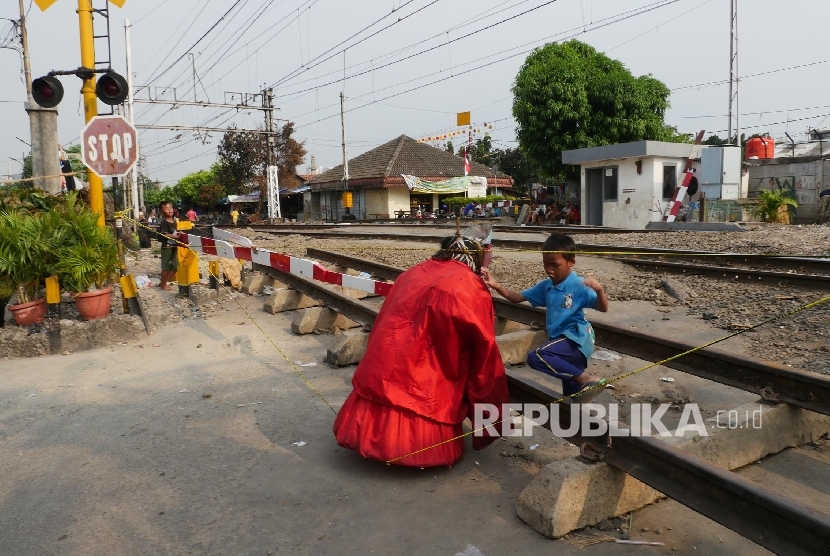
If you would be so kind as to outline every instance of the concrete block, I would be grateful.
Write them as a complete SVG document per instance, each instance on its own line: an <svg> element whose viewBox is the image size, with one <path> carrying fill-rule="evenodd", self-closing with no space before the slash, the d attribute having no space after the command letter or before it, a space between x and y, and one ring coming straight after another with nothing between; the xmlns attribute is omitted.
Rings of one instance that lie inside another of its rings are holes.
<svg viewBox="0 0 830 556"><path fill-rule="evenodd" d="M660 493L623 472L604 463L594 464L575 458L557 461L544 467L520 494L516 505L518 517L536 531L549 538L559 538L572 531L647 505L662 497Z"/></svg>
<svg viewBox="0 0 830 556"><path fill-rule="evenodd" d="M247 276L241 288L241 292L248 295L256 294L261 292L265 286L269 286L275 289L285 289L287 286L270 276L263 274L255 274Z"/></svg>
<svg viewBox="0 0 830 556"><path fill-rule="evenodd" d="M545 330L524 330L497 336L496 339L504 364L518 364L526 362L527 354L530 350L543 344L548 338Z"/></svg>
<svg viewBox="0 0 830 556"><path fill-rule="evenodd" d="M570 532L637 509L656 501L664 495L626 474L604 463L587 463L576 458L548 464L522 492L517 501L517 515L527 524L547 537L558 538ZM694 432L687 432L685 437L661 437L662 440L725 469L733 470L785 449L817 440L830 431L830 417L785 405L770 406L757 404L745 404L734 411L731 423L728 413L706 421L708 436L699 436Z"/></svg>
<svg viewBox="0 0 830 556"><path fill-rule="evenodd" d="M341 331L361 326L360 324L328 308L320 307L313 307L296 314L291 326L292 334L303 335L312 333L316 330L335 334Z"/></svg>
<svg viewBox="0 0 830 556"><path fill-rule="evenodd" d="M340 339L336 345L327 351L326 361L338 366L345 366L359 363L365 353L367 347L369 334L359 331L348 331L340 336Z"/></svg>
<svg viewBox="0 0 830 556"><path fill-rule="evenodd" d="M499 336L523 330L529 330L531 327L518 322L509 320L501 317L497 317L495 323L495 335Z"/></svg>
<svg viewBox="0 0 830 556"><path fill-rule="evenodd" d="M273 314L285 311L289 311L319 306L318 302L294 290L284 289L276 291L267 298L263 307L265 311Z"/></svg>

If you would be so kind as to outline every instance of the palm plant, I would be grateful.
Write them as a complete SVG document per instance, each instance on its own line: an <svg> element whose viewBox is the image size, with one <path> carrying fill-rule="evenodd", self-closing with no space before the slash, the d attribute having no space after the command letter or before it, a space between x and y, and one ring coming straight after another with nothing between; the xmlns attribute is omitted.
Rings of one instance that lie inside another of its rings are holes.
<svg viewBox="0 0 830 556"><path fill-rule="evenodd" d="M27 303L35 299L45 277L49 276L52 265L55 259L55 249L58 243L57 236L60 232L56 230L54 218L45 217L44 213L29 215L17 211L13 212L3 211L0 215L0 273L3 282L11 282L13 290L17 293L19 303Z"/></svg>
<svg viewBox="0 0 830 556"><path fill-rule="evenodd" d="M58 275L64 288L75 293L83 293L104 287L117 269L119 264L117 243L110 229L98 226L98 215L84 207L76 206L74 196L68 194L65 206L56 207L49 213L60 219L61 243L57 249L56 262L52 269Z"/></svg>
<svg viewBox="0 0 830 556"><path fill-rule="evenodd" d="M788 192L782 189L773 189L771 190L763 190L759 192L759 203L755 209L754 213L766 222L777 223L783 220L782 207L798 207L797 201L790 196Z"/></svg>

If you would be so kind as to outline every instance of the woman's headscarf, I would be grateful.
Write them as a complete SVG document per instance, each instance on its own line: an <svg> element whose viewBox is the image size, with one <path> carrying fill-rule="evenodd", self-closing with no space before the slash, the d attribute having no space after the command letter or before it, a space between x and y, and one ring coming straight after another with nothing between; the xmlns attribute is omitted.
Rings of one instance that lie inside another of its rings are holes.
<svg viewBox="0 0 830 556"><path fill-rule="evenodd" d="M452 236L444 239L441 243L441 250L434 255L432 259L443 260L455 260L467 265L474 272L480 272L484 256L484 250L480 243L476 241L463 236Z"/></svg>

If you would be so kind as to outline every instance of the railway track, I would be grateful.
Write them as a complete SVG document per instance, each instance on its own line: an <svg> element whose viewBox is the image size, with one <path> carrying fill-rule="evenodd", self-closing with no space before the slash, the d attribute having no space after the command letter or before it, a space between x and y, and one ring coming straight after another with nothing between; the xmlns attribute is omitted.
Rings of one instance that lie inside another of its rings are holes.
<svg viewBox="0 0 830 556"><path fill-rule="evenodd" d="M630 259L634 257L645 268L682 273L685 268L694 273L733 280L735 274L761 283L780 282L796 285L827 287L829 283L824 278L830 276L830 259L786 256L769 256L752 254L716 252L577 243L576 253L600 254L615 258ZM428 242L435 245L447 235L425 234L406 234L380 229L357 231L340 226L336 230L303 232L302 236L316 238L336 238L366 240L380 240ZM540 250L541 240L530 240L493 236L492 245L500 249ZM299 234L298 230L252 229L278 236ZM655 261L653 257L664 257L684 262L668 264L664 261ZM728 265L741 265L748 268L738 268Z"/></svg>
<svg viewBox="0 0 830 556"><path fill-rule="evenodd" d="M770 362L740 356L713 348L706 348L665 364L665 366L700 377L757 394L773 395L783 402L830 416L830 378ZM690 350L697 346L688 342L672 339L659 338L620 326L599 316L595 316L591 322L595 331L597 344L617 352L651 362L661 361ZM348 255L310 248L307 252L309 257L363 272L367 272L380 279L395 280L404 269L365 261ZM498 297L493 297L496 316L534 327L543 328L545 324L545 311L541 308L513 304Z"/></svg>
<svg viewBox="0 0 830 556"><path fill-rule="evenodd" d="M258 231L273 231L290 230L300 234L304 230L360 229L384 227L402 228L409 230L416 229L455 230L455 220L438 219L421 221L417 223L410 221L393 220L363 221L354 223L322 224L281 224L274 225L250 224L245 227ZM644 234L662 232L658 230L630 229L575 225L518 226L495 224L493 230L499 232L507 232L521 234L547 235L553 232L562 232L570 235L589 234ZM461 221L464 226L481 221L471 220ZM231 230L235 228L231 225L221 225L216 227Z"/></svg>
<svg viewBox="0 0 830 556"><path fill-rule="evenodd" d="M830 517L814 512L791 500L775 494L750 481L652 437L624 436L585 438L577 434L565 439L584 450L589 444L594 452L602 454L602 460L694 510L778 554L800 555L828 553L830 549ZM737 357L711 350L700 350L702 360L690 361L680 370L713 379L724 373L730 377L718 381L752 391L771 379L779 389L789 387L785 402L830 415L830 380L770 363ZM306 278L261 265L254 265L256 269L271 275L306 295L324 303L328 307L370 328L378 313L378 308L370 303L349 298ZM634 339L628 331L602 328L596 325L598 344L626 353L627 348L650 360L661 356L664 350L684 349L679 342L655 343L653 338L642 335ZM508 380L511 396L515 401L549 404L559 402L561 394L508 370ZM309 249L310 257L372 273L379 278L394 280L403 270L391 266L365 262L342 254ZM520 311L510 313L499 309L497 301L496 314L522 322L544 323L544 311L514 306ZM562 430L570 429L570 410L559 411L559 425ZM693 366L715 364L716 368L696 373ZM658 347L644 348L643 343L648 341ZM563 405L571 405L570 400L562 400Z"/></svg>

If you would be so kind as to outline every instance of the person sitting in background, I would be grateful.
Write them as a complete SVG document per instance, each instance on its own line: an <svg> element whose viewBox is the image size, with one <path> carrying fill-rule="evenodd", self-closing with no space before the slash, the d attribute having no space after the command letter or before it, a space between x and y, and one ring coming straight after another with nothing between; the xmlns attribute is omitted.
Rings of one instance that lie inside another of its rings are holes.
<svg viewBox="0 0 830 556"><path fill-rule="evenodd" d="M535 203L531 203L530 208L523 223L527 225L533 223L531 222L538 209L538 205Z"/></svg>
<svg viewBox="0 0 830 556"><path fill-rule="evenodd" d="M830 187L820 192L819 196L820 202L819 206L818 223L821 224L830 221Z"/></svg>
<svg viewBox="0 0 830 556"><path fill-rule="evenodd" d="M196 222L198 218L195 210L192 206L189 211L186 214L187 219L191 222Z"/></svg>
<svg viewBox="0 0 830 556"><path fill-rule="evenodd" d="M568 213L566 220L566 224L580 224L581 215L578 206L574 205Z"/></svg>
<svg viewBox="0 0 830 556"><path fill-rule="evenodd" d="M545 222L554 222L561 218L561 213L559 209L555 203L551 203L548 207L548 209L545 215Z"/></svg>
<svg viewBox="0 0 830 556"><path fill-rule="evenodd" d="M475 209L476 205L471 200L464 208L462 212L462 215L466 217L472 217L474 214Z"/></svg>

